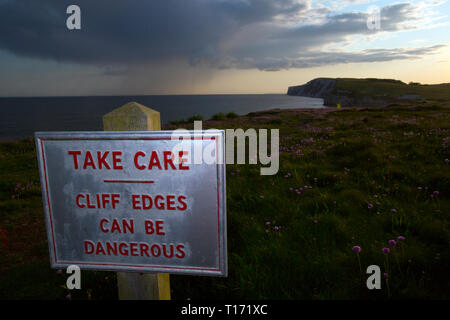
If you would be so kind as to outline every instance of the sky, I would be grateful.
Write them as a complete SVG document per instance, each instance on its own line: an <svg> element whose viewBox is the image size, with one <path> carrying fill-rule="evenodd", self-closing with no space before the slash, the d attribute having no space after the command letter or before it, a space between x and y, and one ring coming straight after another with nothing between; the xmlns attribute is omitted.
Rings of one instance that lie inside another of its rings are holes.
<svg viewBox="0 0 450 320"><path fill-rule="evenodd" d="M156 94L237 94L286 93L288 86L301 84L318 77L390 78L406 82L437 83L450 82L450 0L392 1L351 0L340 1L280 0L95 0L0 0L0 97L33 96L139 95ZM71 4L80 7L80 29L68 29L67 20L74 21L67 9Z"/></svg>

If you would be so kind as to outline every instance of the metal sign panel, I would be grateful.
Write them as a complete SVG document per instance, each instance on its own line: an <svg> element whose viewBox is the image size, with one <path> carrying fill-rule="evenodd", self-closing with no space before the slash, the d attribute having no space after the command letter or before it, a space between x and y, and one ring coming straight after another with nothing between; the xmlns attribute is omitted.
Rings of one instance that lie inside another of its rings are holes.
<svg viewBox="0 0 450 320"><path fill-rule="evenodd" d="M192 131L88 132L36 132L35 136L47 229L51 266L55 268L63 268L73 264L85 269L144 272L158 272L216 276L227 276L226 204L225 183L225 147L223 130Z"/></svg>

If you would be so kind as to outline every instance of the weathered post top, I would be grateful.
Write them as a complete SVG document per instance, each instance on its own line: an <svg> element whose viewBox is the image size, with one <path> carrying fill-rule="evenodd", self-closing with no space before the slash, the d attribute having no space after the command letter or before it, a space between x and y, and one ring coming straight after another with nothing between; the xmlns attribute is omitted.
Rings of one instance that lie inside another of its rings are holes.
<svg viewBox="0 0 450 320"><path fill-rule="evenodd" d="M136 102L130 102L104 115L103 118L104 131L138 131L161 130L160 118L160 114L159 112L140 104Z"/></svg>

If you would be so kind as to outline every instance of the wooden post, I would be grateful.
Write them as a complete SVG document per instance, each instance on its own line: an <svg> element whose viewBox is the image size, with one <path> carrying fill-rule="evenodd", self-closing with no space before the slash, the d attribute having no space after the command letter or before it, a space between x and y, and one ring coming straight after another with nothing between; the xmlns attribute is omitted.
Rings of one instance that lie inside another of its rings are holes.
<svg viewBox="0 0 450 320"><path fill-rule="evenodd" d="M169 274L161 273L143 273L117 272L117 276L119 296L119 300L170 300L170 281ZM135 102L131 102L122 106L103 116L103 123L104 131L136 131L161 130L160 113L147 107Z"/></svg>

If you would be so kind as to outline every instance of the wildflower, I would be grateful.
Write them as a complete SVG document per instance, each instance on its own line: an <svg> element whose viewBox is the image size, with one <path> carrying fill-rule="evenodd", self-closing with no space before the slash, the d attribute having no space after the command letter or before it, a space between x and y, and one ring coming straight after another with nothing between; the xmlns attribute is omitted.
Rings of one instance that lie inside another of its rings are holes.
<svg viewBox="0 0 450 320"><path fill-rule="evenodd" d="M359 246L354 246L352 247L352 251L353 251L357 253L359 253L361 251L361 247Z"/></svg>
<svg viewBox="0 0 450 320"><path fill-rule="evenodd" d="M233 172L231 172L231 175L234 176L236 174Z"/></svg>
<svg viewBox="0 0 450 320"><path fill-rule="evenodd" d="M313 223L316 224L318 223L318 220L313 220Z"/></svg>
<svg viewBox="0 0 450 320"><path fill-rule="evenodd" d="M435 191L434 190L433 195L437 195L435 196L439 195L439 191Z"/></svg>
<svg viewBox="0 0 450 320"><path fill-rule="evenodd" d="M289 191L293 191L293 188L291 187L290 186Z"/></svg>
<svg viewBox="0 0 450 320"><path fill-rule="evenodd" d="M69 294L71 293L67 294L65 298L68 300L71 300L71 294Z"/></svg>
<svg viewBox="0 0 450 320"><path fill-rule="evenodd" d="M267 233L270 231L267 229L264 231Z"/></svg>
<svg viewBox="0 0 450 320"><path fill-rule="evenodd" d="M271 224L270 221L268 221L264 224L267 226Z"/></svg>
<svg viewBox="0 0 450 320"><path fill-rule="evenodd" d="M262 195L258 196L262 199L264 199L264 196Z"/></svg>
<svg viewBox="0 0 450 320"><path fill-rule="evenodd" d="M397 210L395 209L391 209L392 214L393 213L397 213Z"/></svg>
<svg viewBox="0 0 450 320"><path fill-rule="evenodd" d="M403 236L399 236L397 237L397 241L401 242L399 241L404 241L406 238Z"/></svg>
<svg viewBox="0 0 450 320"><path fill-rule="evenodd" d="M396 241L394 240L389 240L389 242L388 242L390 246L394 247L395 245L396 247Z"/></svg>
<svg viewBox="0 0 450 320"><path fill-rule="evenodd" d="M277 227L276 225L274 228L275 231L278 231L279 229L278 225Z"/></svg>
<svg viewBox="0 0 450 320"><path fill-rule="evenodd" d="M385 255L390 253L390 249L388 248L382 248L382 253L385 254Z"/></svg>
<svg viewBox="0 0 450 320"><path fill-rule="evenodd" d="M373 208L373 204L368 204L368 209L372 209Z"/></svg>
<svg viewBox="0 0 450 320"><path fill-rule="evenodd" d="M383 275L385 279L388 278L388 273L384 273Z"/></svg>
<svg viewBox="0 0 450 320"><path fill-rule="evenodd" d="M380 202L376 202L376 203L379 207L381 204Z"/></svg>
<svg viewBox="0 0 450 320"><path fill-rule="evenodd" d="M444 161L447 163L449 163L450 161L447 157Z"/></svg>

